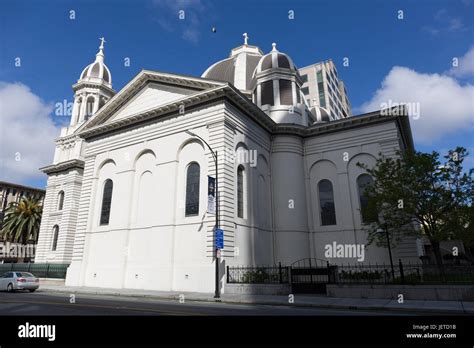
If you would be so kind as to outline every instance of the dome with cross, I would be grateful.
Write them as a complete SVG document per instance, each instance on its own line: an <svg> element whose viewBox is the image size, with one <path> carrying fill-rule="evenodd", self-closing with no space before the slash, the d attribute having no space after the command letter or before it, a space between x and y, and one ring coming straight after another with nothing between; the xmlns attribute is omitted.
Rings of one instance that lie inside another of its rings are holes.
<svg viewBox="0 0 474 348"><path fill-rule="evenodd" d="M103 83L109 87L111 87L112 83L112 79L110 71L104 62L104 48L105 38L100 38L101 43L99 48L99 52L96 54L96 58L94 62L88 65L82 72L80 76L79 82L83 81L88 82Z"/></svg>
<svg viewBox="0 0 474 348"><path fill-rule="evenodd" d="M244 93L250 93L253 87L252 84L252 75L263 53L257 46L248 45L248 37L247 33L244 33L244 44L231 50L229 57L223 60L219 61L212 65L200 77L221 81L229 82Z"/></svg>

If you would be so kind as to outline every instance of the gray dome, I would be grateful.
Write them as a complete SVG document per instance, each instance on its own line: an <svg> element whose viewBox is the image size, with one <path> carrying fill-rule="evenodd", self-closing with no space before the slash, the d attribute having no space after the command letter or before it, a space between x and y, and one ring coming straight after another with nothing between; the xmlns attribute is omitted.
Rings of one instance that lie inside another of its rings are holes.
<svg viewBox="0 0 474 348"><path fill-rule="evenodd" d="M273 47L271 52L261 57L260 61L257 66L254 75L259 74L257 73L263 72L277 68L286 69L294 71L298 71L292 60L287 54L280 52L276 50L276 45L274 42L272 45Z"/></svg>
<svg viewBox="0 0 474 348"><path fill-rule="evenodd" d="M245 90L247 91L252 90L253 86L252 75L262 55L261 51L257 46L243 45L232 50L229 58L219 61L211 66L203 73L201 77L230 83L240 90Z"/></svg>
<svg viewBox="0 0 474 348"><path fill-rule="evenodd" d="M80 79L86 79L87 77L94 78L102 79L106 82L111 83L111 81L110 76L111 78L110 72L107 66L103 63L98 62L94 62L86 67L83 71L81 75Z"/></svg>
<svg viewBox="0 0 474 348"><path fill-rule="evenodd" d="M328 110L322 107L318 106L313 106L312 108L311 106L310 112L315 116L316 120L316 122L328 122L332 120L332 118Z"/></svg>

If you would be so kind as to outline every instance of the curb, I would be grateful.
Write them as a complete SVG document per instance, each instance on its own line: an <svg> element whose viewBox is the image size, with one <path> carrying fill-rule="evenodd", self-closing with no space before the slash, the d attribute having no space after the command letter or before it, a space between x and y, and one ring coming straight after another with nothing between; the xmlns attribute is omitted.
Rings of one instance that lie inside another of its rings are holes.
<svg viewBox="0 0 474 348"><path fill-rule="evenodd" d="M223 299L217 300L213 298L187 298L186 301L193 302L212 302L217 303L240 304L268 305L277 306L288 306L312 308L333 309L349 310L372 311L391 311L413 313L419 313L455 314L468 314L473 315L474 311L466 311L463 305L463 310L455 309L442 309L430 308L408 307L403 307L399 308L391 306L386 307L384 306L368 306L347 305L329 304L297 303L289 304L270 300L257 302L246 300L241 300ZM75 289L67 290L63 289L43 288L37 291L45 293L52 292L73 294L97 295L138 298L145 298L161 300L179 300L179 295L162 295L140 294L126 294L118 292L85 291L86 290Z"/></svg>

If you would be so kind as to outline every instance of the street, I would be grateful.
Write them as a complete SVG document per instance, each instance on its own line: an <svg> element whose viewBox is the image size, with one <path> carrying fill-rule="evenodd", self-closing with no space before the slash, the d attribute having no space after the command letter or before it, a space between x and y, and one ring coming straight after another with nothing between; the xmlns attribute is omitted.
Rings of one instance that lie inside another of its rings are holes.
<svg viewBox="0 0 474 348"><path fill-rule="evenodd" d="M161 300L139 297L124 297L100 295L88 295L76 294L74 303L70 303L70 297L66 294L51 293L38 291L34 293L22 292L8 293L0 291L0 315L69 315L73 316L88 315L156 315L165 316L169 315L178 316L220 316L224 315L241 316L263 315L274 316L316 316L329 315L333 316L370 315L408 315L405 313L352 310L345 310L303 307L260 305L236 304L189 301L182 303L176 300Z"/></svg>

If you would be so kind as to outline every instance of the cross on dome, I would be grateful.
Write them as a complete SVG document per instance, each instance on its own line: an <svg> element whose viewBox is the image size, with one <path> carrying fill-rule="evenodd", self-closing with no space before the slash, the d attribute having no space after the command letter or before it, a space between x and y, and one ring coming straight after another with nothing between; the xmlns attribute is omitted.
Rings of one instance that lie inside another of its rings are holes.
<svg viewBox="0 0 474 348"><path fill-rule="evenodd" d="M248 44L248 38L249 38L247 33L245 33L243 34L244 40L244 45L247 46Z"/></svg>
<svg viewBox="0 0 474 348"><path fill-rule="evenodd" d="M104 43L106 42L104 37L102 37L98 39L102 42L101 43L99 47L99 51L96 55L96 62L103 62L104 60L104 51L103 53L104 47Z"/></svg>
<svg viewBox="0 0 474 348"><path fill-rule="evenodd" d="M104 49L104 43L106 42L104 37L99 38L100 42L101 40L101 44L99 48L100 49Z"/></svg>

